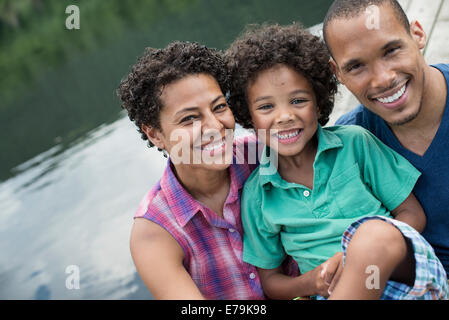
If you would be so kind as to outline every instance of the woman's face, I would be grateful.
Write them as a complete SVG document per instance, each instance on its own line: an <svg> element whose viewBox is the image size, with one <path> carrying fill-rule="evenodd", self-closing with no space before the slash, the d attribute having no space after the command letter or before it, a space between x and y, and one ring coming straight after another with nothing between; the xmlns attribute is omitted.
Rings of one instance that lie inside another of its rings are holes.
<svg viewBox="0 0 449 320"><path fill-rule="evenodd" d="M314 91L307 79L293 69L285 65L280 64L259 73L256 78L248 87L248 104L254 128L257 130L259 138L265 143L278 152L279 156L294 156L300 154L309 144L317 130L318 122L317 105Z"/></svg>
<svg viewBox="0 0 449 320"><path fill-rule="evenodd" d="M165 86L162 91L161 100L163 107L160 114L161 131L154 128L151 141L158 147L167 151L173 163L218 170L227 168L232 160L233 134L235 126L235 120L221 89L214 77L206 74L197 74L187 76Z"/></svg>

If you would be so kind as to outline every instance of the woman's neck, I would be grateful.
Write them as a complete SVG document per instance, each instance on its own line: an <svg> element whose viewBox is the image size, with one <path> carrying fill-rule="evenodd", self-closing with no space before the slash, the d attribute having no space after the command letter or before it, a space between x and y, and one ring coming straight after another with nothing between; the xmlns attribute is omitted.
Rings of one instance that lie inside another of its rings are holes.
<svg viewBox="0 0 449 320"><path fill-rule="evenodd" d="M193 168L189 166L178 165L174 167L176 176L185 189L196 199L201 201L203 199L212 198L222 193L223 189L229 190L230 180L228 169L222 170L209 170L201 168Z"/></svg>

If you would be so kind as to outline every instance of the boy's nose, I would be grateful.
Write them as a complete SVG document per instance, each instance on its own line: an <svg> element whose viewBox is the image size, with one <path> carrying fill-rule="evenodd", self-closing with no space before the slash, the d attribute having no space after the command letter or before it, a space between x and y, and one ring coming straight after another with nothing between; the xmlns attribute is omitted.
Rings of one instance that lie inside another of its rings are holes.
<svg viewBox="0 0 449 320"><path fill-rule="evenodd" d="M280 124L288 123L294 120L294 116L289 107L282 107L281 109L280 107L277 117L277 123Z"/></svg>

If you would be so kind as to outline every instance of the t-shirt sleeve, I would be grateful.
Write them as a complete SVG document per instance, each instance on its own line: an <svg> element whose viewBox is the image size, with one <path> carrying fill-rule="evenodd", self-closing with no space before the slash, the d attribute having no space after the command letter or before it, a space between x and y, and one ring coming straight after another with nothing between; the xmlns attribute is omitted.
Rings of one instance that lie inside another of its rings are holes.
<svg viewBox="0 0 449 320"><path fill-rule="evenodd" d="M267 269L273 269L279 267L284 259L285 255L283 247L280 238L280 226L272 225L264 217L261 208L261 203L259 195L262 190L258 182L253 180L246 183L243 191L241 203L241 211L244 234L243 239L243 260L248 263L260 268Z"/></svg>
<svg viewBox="0 0 449 320"><path fill-rule="evenodd" d="M371 189L373 193L383 204L389 211L392 211L402 204L411 193L421 173L402 156L387 146L371 133L365 129L361 129L360 142L362 150L358 153L362 158L363 165L361 169L365 182Z"/></svg>
<svg viewBox="0 0 449 320"><path fill-rule="evenodd" d="M363 110L363 108L360 104L359 106L353 109L340 117L335 123L335 125L362 125L360 118L361 113Z"/></svg>

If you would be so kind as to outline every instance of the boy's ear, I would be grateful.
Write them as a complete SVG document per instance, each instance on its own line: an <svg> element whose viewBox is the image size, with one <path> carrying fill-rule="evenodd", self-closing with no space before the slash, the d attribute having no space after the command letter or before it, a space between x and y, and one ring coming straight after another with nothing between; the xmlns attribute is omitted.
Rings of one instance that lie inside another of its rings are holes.
<svg viewBox="0 0 449 320"><path fill-rule="evenodd" d="M165 149L165 145L162 138L162 134L160 130L153 127L142 124L141 126L141 130L145 133L147 137L157 148L161 149Z"/></svg>
<svg viewBox="0 0 449 320"><path fill-rule="evenodd" d="M332 71L335 75L340 83L344 84L344 82L341 76L340 70L337 64L333 58L331 57L329 61L330 66Z"/></svg>

